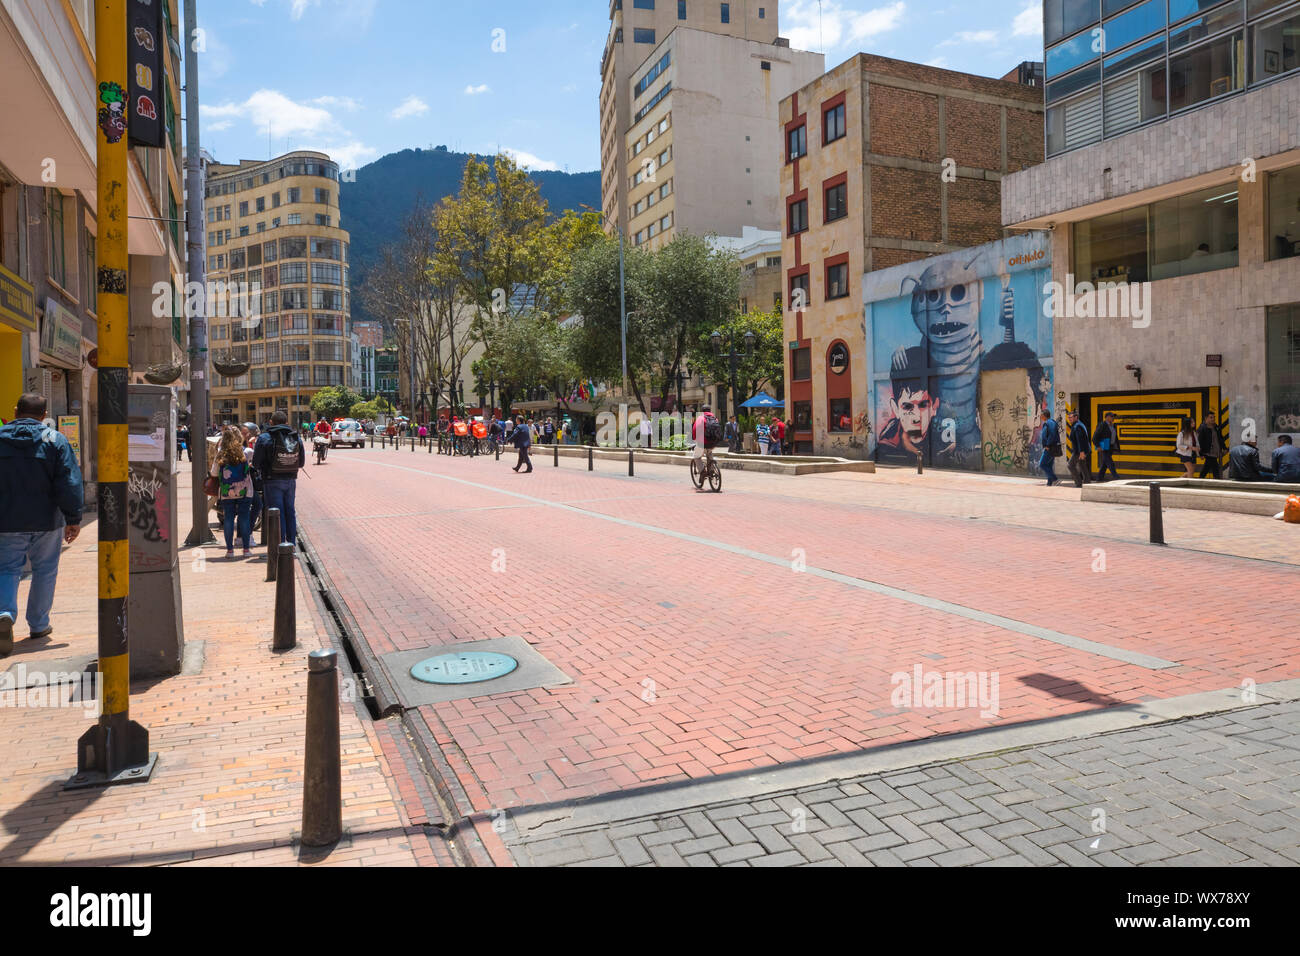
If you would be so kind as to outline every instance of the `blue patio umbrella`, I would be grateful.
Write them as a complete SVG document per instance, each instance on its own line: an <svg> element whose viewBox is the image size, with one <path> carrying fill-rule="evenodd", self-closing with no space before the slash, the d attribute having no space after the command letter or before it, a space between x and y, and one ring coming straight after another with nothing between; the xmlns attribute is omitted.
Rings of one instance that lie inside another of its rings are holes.
<svg viewBox="0 0 1300 956"><path fill-rule="evenodd" d="M742 408L771 408L784 407L784 402L773 397L769 394L765 392L761 392L741 405Z"/></svg>

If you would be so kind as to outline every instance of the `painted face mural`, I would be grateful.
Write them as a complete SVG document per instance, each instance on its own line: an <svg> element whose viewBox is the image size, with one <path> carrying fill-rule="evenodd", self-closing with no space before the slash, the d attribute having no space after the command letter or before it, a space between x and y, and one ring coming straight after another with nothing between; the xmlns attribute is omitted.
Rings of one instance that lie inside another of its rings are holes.
<svg viewBox="0 0 1300 956"><path fill-rule="evenodd" d="M911 315L924 340L928 342L930 363L937 377L937 398L945 408L944 417L952 419L955 425L950 443L935 450L940 454L960 456L961 449L979 448L980 432L977 415L977 399L982 342L979 323L983 294L982 283L972 261L964 264L956 260L938 261L925 270L918 279L906 279L902 291L906 294L911 283Z"/></svg>

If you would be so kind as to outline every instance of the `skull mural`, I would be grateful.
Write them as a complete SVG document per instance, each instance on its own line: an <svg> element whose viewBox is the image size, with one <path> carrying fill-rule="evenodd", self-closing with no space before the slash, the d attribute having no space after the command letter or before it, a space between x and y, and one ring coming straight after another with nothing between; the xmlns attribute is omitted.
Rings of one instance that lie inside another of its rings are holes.
<svg viewBox="0 0 1300 956"><path fill-rule="evenodd" d="M903 281L902 294L911 293L911 316L928 347L930 366L936 378L936 398L945 418L951 418L956 426L950 442L934 452L959 465L968 456L979 454L981 437L977 404L982 345L980 318L983 291L980 277L975 267L978 258L967 263L952 259L935 262L916 279L909 277Z"/></svg>

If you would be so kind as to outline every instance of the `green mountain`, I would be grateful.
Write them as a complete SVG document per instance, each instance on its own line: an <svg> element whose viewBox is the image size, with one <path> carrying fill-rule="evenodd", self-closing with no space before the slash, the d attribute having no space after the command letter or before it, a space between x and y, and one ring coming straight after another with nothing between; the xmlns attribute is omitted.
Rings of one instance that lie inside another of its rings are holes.
<svg viewBox="0 0 1300 956"><path fill-rule="evenodd" d="M444 145L433 149L410 149L387 155L357 170L355 182L340 184L342 226L351 233L351 268L352 314L353 320L374 320L382 317L368 315L357 294L384 246L397 240L403 222L419 197L431 204L457 193L469 154L448 151ZM600 172L579 173L549 172L531 172L554 217L585 205L598 210L601 205Z"/></svg>

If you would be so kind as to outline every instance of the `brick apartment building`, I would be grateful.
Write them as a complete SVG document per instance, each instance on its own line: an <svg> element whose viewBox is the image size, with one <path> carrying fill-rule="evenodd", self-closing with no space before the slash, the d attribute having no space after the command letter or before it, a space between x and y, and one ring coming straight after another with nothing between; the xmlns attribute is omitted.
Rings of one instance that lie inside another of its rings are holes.
<svg viewBox="0 0 1300 956"><path fill-rule="evenodd" d="M981 77L860 53L782 101L780 119L785 134L781 189L786 212L782 256L789 306L786 312L787 366L787 413L793 425L795 452L865 457L868 451L867 376L862 277L865 273L1004 238L1000 189L1003 176L1042 162L1044 152L1042 91L1037 71L1020 67L1003 79Z"/></svg>

